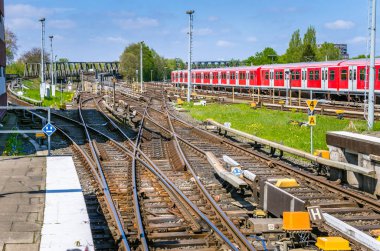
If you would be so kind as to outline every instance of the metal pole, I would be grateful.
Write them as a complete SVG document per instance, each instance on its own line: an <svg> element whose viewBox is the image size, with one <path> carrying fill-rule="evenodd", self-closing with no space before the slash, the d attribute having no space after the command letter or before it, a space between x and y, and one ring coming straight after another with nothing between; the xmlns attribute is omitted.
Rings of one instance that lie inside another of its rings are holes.
<svg viewBox="0 0 380 251"><path fill-rule="evenodd" d="M152 80L152 76L153 70L151 70L151 82L154 82Z"/></svg>
<svg viewBox="0 0 380 251"><path fill-rule="evenodd" d="M48 135L48 156L51 156L51 137L52 136ZM50 106L48 109L48 124L50 124L51 120L50 122L51 115Z"/></svg>
<svg viewBox="0 0 380 251"><path fill-rule="evenodd" d="M140 90L142 94L143 90L143 49L142 51L143 47L142 49L143 45L143 41L141 41L140 44Z"/></svg>
<svg viewBox="0 0 380 251"><path fill-rule="evenodd" d="M313 154L313 126L310 126L310 153Z"/></svg>
<svg viewBox="0 0 380 251"><path fill-rule="evenodd" d="M372 131L374 124L374 115L375 95L374 91L375 71L375 56L376 24L376 0L372 0L372 14L371 35L371 40L370 61L370 72L369 87L368 108L368 129Z"/></svg>
<svg viewBox="0 0 380 251"><path fill-rule="evenodd" d="M113 84L113 110L115 110L115 89L116 79L114 76L112 80Z"/></svg>
<svg viewBox="0 0 380 251"><path fill-rule="evenodd" d="M187 102L190 102L191 96L191 75L192 57L192 26L194 10L190 10L185 13L189 15L189 49L188 68L188 89L187 98Z"/></svg>
<svg viewBox="0 0 380 251"><path fill-rule="evenodd" d="M41 77L40 94L42 100L45 95L45 86L43 85L44 81L44 48L45 40L44 42L45 30L45 18L42 18L38 21L40 21L42 26L41 37L41 68ZM41 92L43 91L43 93ZM43 87L43 90L42 89Z"/></svg>
<svg viewBox="0 0 380 251"><path fill-rule="evenodd" d="M81 88L80 88L82 92L84 88L84 81L83 83L84 79L83 70L81 70Z"/></svg>
<svg viewBox="0 0 380 251"><path fill-rule="evenodd" d="M55 90L54 81L54 77L53 66L54 62L53 45L53 37L55 37L51 35L50 37L49 35L50 40L51 50L51 62L50 66L51 76L51 93L54 98L55 95Z"/></svg>

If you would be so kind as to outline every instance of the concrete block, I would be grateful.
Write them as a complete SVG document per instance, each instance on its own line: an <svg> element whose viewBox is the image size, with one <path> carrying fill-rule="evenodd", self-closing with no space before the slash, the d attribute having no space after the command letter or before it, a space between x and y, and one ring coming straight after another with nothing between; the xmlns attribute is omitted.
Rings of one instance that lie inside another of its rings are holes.
<svg viewBox="0 0 380 251"><path fill-rule="evenodd" d="M7 244L5 247L5 251L38 251L39 249L39 245L37 244Z"/></svg>
<svg viewBox="0 0 380 251"><path fill-rule="evenodd" d="M2 222L17 221L26 221L28 215L24 213L1 213L0 211L0 225Z"/></svg>
<svg viewBox="0 0 380 251"><path fill-rule="evenodd" d="M14 222L12 225L12 229L11 227L12 232L39 232L41 229L42 228L42 224L27 222Z"/></svg>
<svg viewBox="0 0 380 251"><path fill-rule="evenodd" d="M18 212L22 212L26 213L31 212L37 212L35 213L42 212L43 210L43 205L41 204L33 204L31 205L19 205L17 211Z"/></svg>
<svg viewBox="0 0 380 251"><path fill-rule="evenodd" d="M0 240L4 242L6 244L10 243L19 244L23 243L28 244L28 243L32 244L34 241L34 233L32 232L0 232Z"/></svg>

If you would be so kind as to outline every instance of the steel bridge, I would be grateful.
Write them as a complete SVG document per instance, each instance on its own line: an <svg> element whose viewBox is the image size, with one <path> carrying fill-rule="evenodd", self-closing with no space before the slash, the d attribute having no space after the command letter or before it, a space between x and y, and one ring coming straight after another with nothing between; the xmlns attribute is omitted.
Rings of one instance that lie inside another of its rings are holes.
<svg viewBox="0 0 380 251"><path fill-rule="evenodd" d="M98 72L99 73L119 73L119 62L115 61L116 62L55 62L53 66L56 70L56 75L58 78L73 77L78 77L81 73L86 74ZM41 63L25 63L24 76L26 78L31 78L40 76L40 71ZM50 63L45 63L45 69L44 76L45 74L45 79L49 79L51 75L50 67Z"/></svg>

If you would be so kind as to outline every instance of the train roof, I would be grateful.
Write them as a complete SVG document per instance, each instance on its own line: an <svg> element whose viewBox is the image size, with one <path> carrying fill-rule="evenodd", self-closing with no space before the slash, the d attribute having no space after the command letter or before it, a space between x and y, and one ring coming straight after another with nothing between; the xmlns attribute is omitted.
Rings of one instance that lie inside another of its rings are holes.
<svg viewBox="0 0 380 251"><path fill-rule="evenodd" d="M296 68L315 67L319 67L340 66L363 65L369 65L369 59L355 59L351 60L343 60L331 61L309 62L290 63L282 64L273 64L258 66L246 66L232 67L212 68L192 69L192 72L201 72L206 71L210 72L215 71L221 71L226 70L230 71L249 70L255 70L259 68L263 69L286 68ZM375 64L380 64L380 58L375 58ZM187 71L187 69L183 70L177 70L178 72L182 71Z"/></svg>

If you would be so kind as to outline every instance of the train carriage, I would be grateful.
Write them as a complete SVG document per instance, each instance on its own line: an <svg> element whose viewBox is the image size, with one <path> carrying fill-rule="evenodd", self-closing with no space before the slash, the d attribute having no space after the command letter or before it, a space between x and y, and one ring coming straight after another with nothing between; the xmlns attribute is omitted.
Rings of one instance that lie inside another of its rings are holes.
<svg viewBox="0 0 380 251"><path fill-rule="evenodd" d="M193 70L193 83L203 85L208 85L248 87L256 87L264 89L272 88L279 89L294 89L304 91L312 90L322 93L351 93L362 94L368 87L368 74L369 72L368 61L364 60L343 60L339 61L311 62L302 63L280 64L257 66L234 67L228 68L200 69ZM183 71L176 71L172 76L173 82L187 84L187 70ZM380 59L377 59L375 69L375 92L380 93Z"/></svg>

